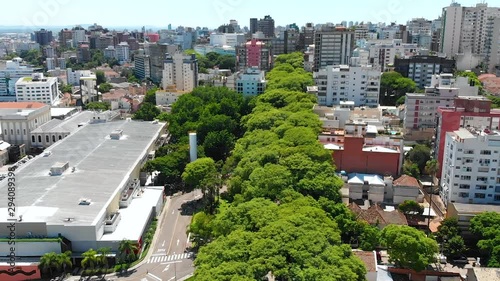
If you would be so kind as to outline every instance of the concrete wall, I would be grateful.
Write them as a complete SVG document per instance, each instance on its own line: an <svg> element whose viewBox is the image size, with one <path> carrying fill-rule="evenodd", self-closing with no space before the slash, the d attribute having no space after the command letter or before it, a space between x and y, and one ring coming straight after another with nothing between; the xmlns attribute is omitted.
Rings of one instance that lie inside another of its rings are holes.
<svg viewBox="0 0 500 281"><path fill-rule="evenodd" d="M31 235L36 236L48 236L47 231L45 223L18 222L16 222L16 234L18 238L22 238L28 236L31 232ZM7 227L10 223L0 223L0 237L8 237L10 232ZM57 237L57 234L56 236L53 237Z"/></svg>
<svg viewBox="0 0 500 281"><path fill-rule="evenodd" d="M60 242L16 242L15 246L16 248L16 256L21 257L36 257L41 256L46 253L54 252L57 253L61 253L61 247ZM8 242L0 242L0 253L9 253L11 245L8 244ZM0 278L1 281L5 279Z"/></svg>

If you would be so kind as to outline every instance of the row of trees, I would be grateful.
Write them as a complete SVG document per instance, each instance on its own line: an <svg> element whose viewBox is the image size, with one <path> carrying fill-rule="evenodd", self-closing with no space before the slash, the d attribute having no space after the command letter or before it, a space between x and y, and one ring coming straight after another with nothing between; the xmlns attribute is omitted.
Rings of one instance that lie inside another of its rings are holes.
<svg viewBox="0 0 500 281"><path fill-rule="evenodd" d="M270 272L279 280L315 280L319 278L336 278L340 280L364 280L366 271L360 260L354 257L349 246L342 243L343 239L350 239L340 230L355 228L349 226L356 223L356 219L341 202L339 190L343 182L335 176L331 155L316 141L322 125L312 111L315 98L302 92L304 87L312 84L311 75L300 71L303 61L301 54L291 54L278 57L275 70L268 73L269 89L257 98L252 112L241 118L241 125L245 134L237 142L222 169L231 175L227 182L229 191L213 213L207 211L195 214L189 230L195 246L200 249L196 260L195 280L259 280ZM191 175L201 174L202 168L195 174L190 170L196 163L190 163L183 176L187 182L203 185L204 177L199 181L191 182ZM296 80L309 82L290 83L286 77L291 73L298 76ZM208 167L214 167L214 161L200 159Z"/></svg>
<svg viewBox="0 0 500 281"><path fill-rule="evenodd" d="M39 267L42 272L50 274L50 278L51 276L67 273L67 271L73 267L72 254L71 250L58 254L54 252L44 254L40 259ZM104 273L108 272L109 262L108 258L111 252L111 248L107 247L103 247L96 250L90 249L82 254L81 267L84 269L96 270L95 269L101 268ZM137 260L137 256L139 249L138 243L130 240L122 240L119 245L119 251L118 262L123 263L129 263Z"/></svg>

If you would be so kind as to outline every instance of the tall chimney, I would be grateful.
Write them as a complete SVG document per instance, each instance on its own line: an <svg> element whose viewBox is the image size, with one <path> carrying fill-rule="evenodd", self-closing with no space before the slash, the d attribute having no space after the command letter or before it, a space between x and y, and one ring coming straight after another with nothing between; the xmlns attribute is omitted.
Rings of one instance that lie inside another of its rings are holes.
<svg viewBox="0 0 500 281"><path fill-rule="evenodd" d="M196 160L197 160L197 136L196 132L190 132L189 134L189 138L190 156L190 161L193 162Z"/></svg>

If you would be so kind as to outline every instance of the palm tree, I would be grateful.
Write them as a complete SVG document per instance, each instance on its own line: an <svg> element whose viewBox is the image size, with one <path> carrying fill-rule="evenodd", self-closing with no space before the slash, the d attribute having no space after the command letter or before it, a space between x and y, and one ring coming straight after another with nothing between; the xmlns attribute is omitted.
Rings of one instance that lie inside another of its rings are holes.
<svg viewBox="0 0 500 281"><path fill-rule="evenodd" d="M139 247L138 243L134 241L130 240L122 240L119 245L119 249L120 255L126 262L130 262L137 259L136 252L138 251Z"/></svg>
<svg viewBox="0 0 500 281"><path fill-rule="evenodd" d="M98 254L99 252L98 263L101 265L105 268L104 275L105 277L108 267L108 261L107 257L111 252L111 248L109 247L102 247L97 250Z"/></svg>
<svg viewBox="0 0 500 281"><path fill-rule="evenodd" d="M83 259L81 263L82 267L86 269L89 268L94 269L96 264L98 263L97 254L97 252L91 248L92 249L90 249L82 254L83 258Z"/></svg>
<svg viewBox="0 0 500 281"><path fill-rule="evenodd" d="M437 171L438 173L439 168L439 164L437 160L435 159L431 159L426 162L425 170L428 174L432 176L432 181L434 186L434 181Z"/></svg>
<svg viewBox="0 0 500 281"><path fill-rule="evenodd" d="M72 255L71 251L67 251L58 255L57 254L58 266L58 270L61 270L62 267L63 272L66 273L66 268L68 267L72 267L73 264L72 263L71 255Z"/></svg>
<svg viewBox="0 0 500 281"><path fill-rule="evenodd" d="M44 272L49 271L51 277L53 276L53 272L52 269L58 267L58 256L55 252L51 252L43 255L40 259L39 268Z"/></svg>

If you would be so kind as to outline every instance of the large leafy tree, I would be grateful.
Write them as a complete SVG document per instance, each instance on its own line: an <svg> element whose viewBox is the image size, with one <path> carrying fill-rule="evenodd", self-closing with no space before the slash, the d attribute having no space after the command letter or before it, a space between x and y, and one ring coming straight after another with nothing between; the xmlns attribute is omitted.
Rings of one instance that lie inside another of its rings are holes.
<svg viewBox="0 0 500 281"><path fill-rule="evenodd" d="M154 104L146 102L144 102L140 107L138 111L133 115L133 119L141 120L146 121L153 121L161 112Z"/></svg>
<svg viewBox="0 0 500 281"><path fill-rule="evenodd" d="M220 187L220 176L217 170L216 164L212 158L200 158L195 161L186 165L186 167L182 175L184 182L191 187L201 189L207 209L208 213L213 213L215 210L215 205L218 194L218 191Z"/></svg>
<svg viewBox="0 0 500 281"><path fill-rule="evenodd" d="M411 162L412 163L417 165L421 174L425 171L425 168L428 161L431 160L431 150L428 146L420 144L418 144L414 146L412 150L408 152L407 156L407 160ZM433 166L437 165L437 163L428 163L433 165Z"/></svg>
<svg viewBox="0 0 500 281"><path fill-rule="evenodd" d="M400 73L396 72L384 72L381 77L380 97L382 105L395 105L398 100L406 95L406 93L411 93L416 91L417 89L416 83L412 80L408 78L403 77Z"/></svg>
<svg viewBox="0 0 500 281"><path fill-rule="evenodd" d="M487 267L500 267L500 213L492 212L486 212L481 214L480 214L471 219L470 229L474 234L479 235L480 239L477 245L480 249L487 251L489 253L488 258Z"/></svg>
<svg viewBox="0 0 500 281"><path fill-rule="evenodd" d="M434 239L426 237L423 232L414 228L407 226L389 225L383 229L381 237L384 245L387 246L390 259L390 261L395 263L399 267L412 269L418 272L424 270L429 265L435 261L436 255L439 250L437 242Z"/></svg>

